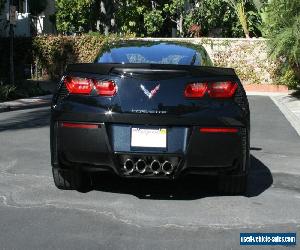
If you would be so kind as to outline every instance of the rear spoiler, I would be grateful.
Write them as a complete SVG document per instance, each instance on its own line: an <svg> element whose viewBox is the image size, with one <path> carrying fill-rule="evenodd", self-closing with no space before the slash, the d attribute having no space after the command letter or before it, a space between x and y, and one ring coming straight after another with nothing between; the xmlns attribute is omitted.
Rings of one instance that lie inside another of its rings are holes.
<svg viewBox="0 0 300 250"><path fill-rule="evenodd" d="M119 74L121 73L125 73L129 71L133 71L135 73L144 73L149 72L149 70L156 72L183 73L187 73L193 76L203 76L207 77L214 76L227 76L236 77L236 73L235 73L234 69L230 68L212 67L206 66L195 66L183 65L161 64L122 64L116 63L112 64L90 63L83 63L79 64L72 64L68 65L66 69L67 73L75 72L99 74L103 75L107 75L111 73L115 73Z"/></svg>

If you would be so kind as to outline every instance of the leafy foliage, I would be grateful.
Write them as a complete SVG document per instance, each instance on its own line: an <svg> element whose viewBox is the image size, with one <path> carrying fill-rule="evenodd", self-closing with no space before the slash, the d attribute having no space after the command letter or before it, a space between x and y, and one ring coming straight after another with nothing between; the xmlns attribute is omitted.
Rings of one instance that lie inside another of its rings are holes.
<svg viewBox="0 0 300 250"><path fill-rule="evenodd" d="M56 0L56 11L57 9L56 19L57 23L56 23L58 31L68 34L73 33L87 31L89 30L89 21L92 4L95 0Z"/></svg>
<svg viewBox="0 0 300 250"><path fill-rule="evenodd" d="M107 37L100 35L91 35L73 36L48 36L36 37L33 42L33 47L34 55L35 59L42 68L43 69L44 75L48 76L52 79L59 79L66 67L66 65L72 63L93 62L93 61L101 48L108 41L112 42L119 39L117 36L111 35Z"/></svg>
<svg viewBox="0 0 300 250"><path fill-rule="evenodd" d="M257 11L265 0L207 0L203 1L197 0L154 0L150 1L146 0L84 0L56 0L57 18L57 27L59 31L65 34L70 34L80 32L97 31L104 32L103 25L108 29L104 31L115 32L119 34L134 34L141 37L148 36L171 36L174 27L180 36L188 35L191 27L196 25L201 28L201 32L196 32L196 34L208 35L222 28L221 35L228 36L239 37L243 35L243 28L247 35L260 35L256 24L260 24L260 16ZM113 21L114 27L111 26Z"/></svg>
<svg viewBox="0 0 300 250"><path fill-rule="evenodd" d="M160 31L163 24L164 20L162 16L162 11L158 10L153 10L145 13L147 14L145 15L144 16L144 22L146 30L148 35L154 35L154 34L159 32Z"/></svg>
<svg viewBox="0 0 300 250"><path fill-rule="evenodd" d="M116 4L116 20L117 26L119 33L126 34L134 34L140 36L145 36L147 32L144 23L144 13L151 11L150 1L132 0L133 1L121 0ZM154 31L151 27L151 17L147 21L147 26L149 30Z"/></svg>
<svg viewBox="0 0 300 250"><path fill-rule="evenodd" d="M262 7L264 5L264 1L262 0L225 0L234 10L241 26L242 26L243 31L245 36L248 38L251 36L260 36L261 34L261 17L259 13L259 11Z"/></svg>
<svg viewBox="0 0 300 250"><path fill-rule="evenodd" d="M200 28L201 32L201 36L212 36L235 37L239 37L243 35L243 30L242 30L234 11L224 0L207 0L205 1L201 1L187 16L185 20L185 32L188 33L191 26L197 24Z"/></svg>
<svg viewBox="0 0 300 250"><path fill-rule="evenodd" d="M18 82L18 83L14 85L8 84L0 84L0 101L7 101L21 98L25 98L29 97L42 95L49 94L49 92L45 91L39 87L39 85L30 81L25 81L21 82Z"/></svg>
<svg viewBox="0 0 300 250"><path fill-rule="evenodd" d="M247 17L245 8L246 0L228 0L227 2L233 7L238 17L240 23L243 29L245 35L248 39L250 37L248 25Z"/></svg>
<svg viewBox="0 0 300 250"><path fill-rule="evenodd" d="M280 69L282 74L286 79L290 79L291 84L295 86L295 80L297 76L299 83L300 79L300 0L273 0L270 4L266 6L265 11L264 20L264 31L269 40L268 40L271 58L283 61L283 68ZM294 71L294 80L291 76L292 71Z"/></svg>

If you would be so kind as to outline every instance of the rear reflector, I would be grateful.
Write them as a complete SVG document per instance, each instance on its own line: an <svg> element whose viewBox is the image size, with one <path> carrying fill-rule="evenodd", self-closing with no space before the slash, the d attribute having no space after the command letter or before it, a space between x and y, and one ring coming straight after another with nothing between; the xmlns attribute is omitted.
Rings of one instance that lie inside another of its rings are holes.
<svg viewBox="0 0 300 250"><path fill-rule="evenodd" d="M208 84L206 83L190 83L186 86L184 94L186 98L199 98L203 97L207 90L208 86Z"/></svg>
<svg viewBox="0 0 300 250"><path fill-rule="evenodd" d="M236 128L200 128L200 132L205 133L237 133L238 131L238 129Z"/></svg>
<svg viewBox="0 0 300 250"><path fill-rule="evenodd" d="M231 98L234 94L238 86L237 83L229 81L225 81L227 82L219 82L211 83L209 86L208 92L210 97L215 98Z"/></svg>
<svg viewBox="0 0 300 250"><path fill-rule="evenodd" d="M90 124L76 123L62 122L61 125L61 127L74 128L80 128L91 129L95 129L99 127L101 125L94 124Z"/></svg>
<svg viewBox="0 0 300 250"><path fill-rule="evenodd" d="M114 81L98 81L94 80L94 84L98 94L102 96L114 96L116 94L117 90L117 86Z"/></svg>
<svg viewBox="0 0 300 250"><path fill-rule="evenodd" d="M64 82L68 90L71 94L80 94L89 95L93 88L93 83L91 79L76 77L74 77L68 76L64 78Z"/></svg>

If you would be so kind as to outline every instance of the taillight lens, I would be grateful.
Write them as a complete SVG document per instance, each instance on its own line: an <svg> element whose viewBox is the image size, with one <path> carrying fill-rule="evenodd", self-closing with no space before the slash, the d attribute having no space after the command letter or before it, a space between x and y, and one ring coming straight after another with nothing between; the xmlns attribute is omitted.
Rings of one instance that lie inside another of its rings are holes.
<svg viewBox="0 0 300 250"><path fill-rule="evenodd" d="M113 96L116 94L117 90L117 86L114 81L110 81L110 80L106 81L102 81L93 79L77 77L68 76L64 78L64 82L70 94L79 94L86 95L90 94L93 89L95 88L98 94L98 95L105 96Z"/></svg>
<svg viewBox="0 0 300 250"><path fill-rule="evenodd" d="M76 77L67 76L66 78L65 76L64 82L68 90L71 94L86 94L84 95L90 94L93 88L93 82L91 79Z"/></svg>
<svg viewBox="0 0 300 250"><path fill-rule="evenodd" d="M208 93L210 97L215 98L231 98L234 94L238 86L237 83L229 81L224 81L226 82L219 82L211 83L208 89Z"/></svg>
<svg viewBox="0 0 300 250"><path fill-rule="evenodd" d="M234 82L228 81L224 81L226 82L222 82L202 83L189 83L186 87L184 93L185 97L190 98L199 98L203 97L207 92L211 98L231 98L234 94L237 88L238 88L238 84Z"/></svg>
<svg viewBox="0 0 300 250"><path fill-rule="evenodd" d="M94 81L95 87L98 94L102 96L114 96L116 94L117 90L117 86L114 81Z"/></svg>
<svg viewBox="0 0 300 250"><path fill-rule="evenodd" d="M204 96L208 88L208 84L206 83L189 83L186 87L184 93L185 97L190 98L200 98Z"/></svg>

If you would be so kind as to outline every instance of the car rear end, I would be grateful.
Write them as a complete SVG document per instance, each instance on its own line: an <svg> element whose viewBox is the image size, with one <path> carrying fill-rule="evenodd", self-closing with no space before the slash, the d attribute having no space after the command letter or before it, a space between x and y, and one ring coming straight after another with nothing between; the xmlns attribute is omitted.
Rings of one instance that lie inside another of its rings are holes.
<svg viewBox="0 0 300 250"><path fill-rule="evenodd" d="M51 124L51 147L52 165L58 175L65 171L89 172L94 171L111 171L122 177L131 178L160 178L173 179L188 173L197 174L212 174L224 177L226 181L221 181L223 189L228 191L233 186L225 187L228 183L235 182L226 180L232 177L243 176L242 188L234 188L235 192L245 188L244 180L248 170L249 152L250 113L247 98L240 82L233 70L208 67L144 64L81 64L70 66L59 84L57 93L53 97Z"/></svg>

